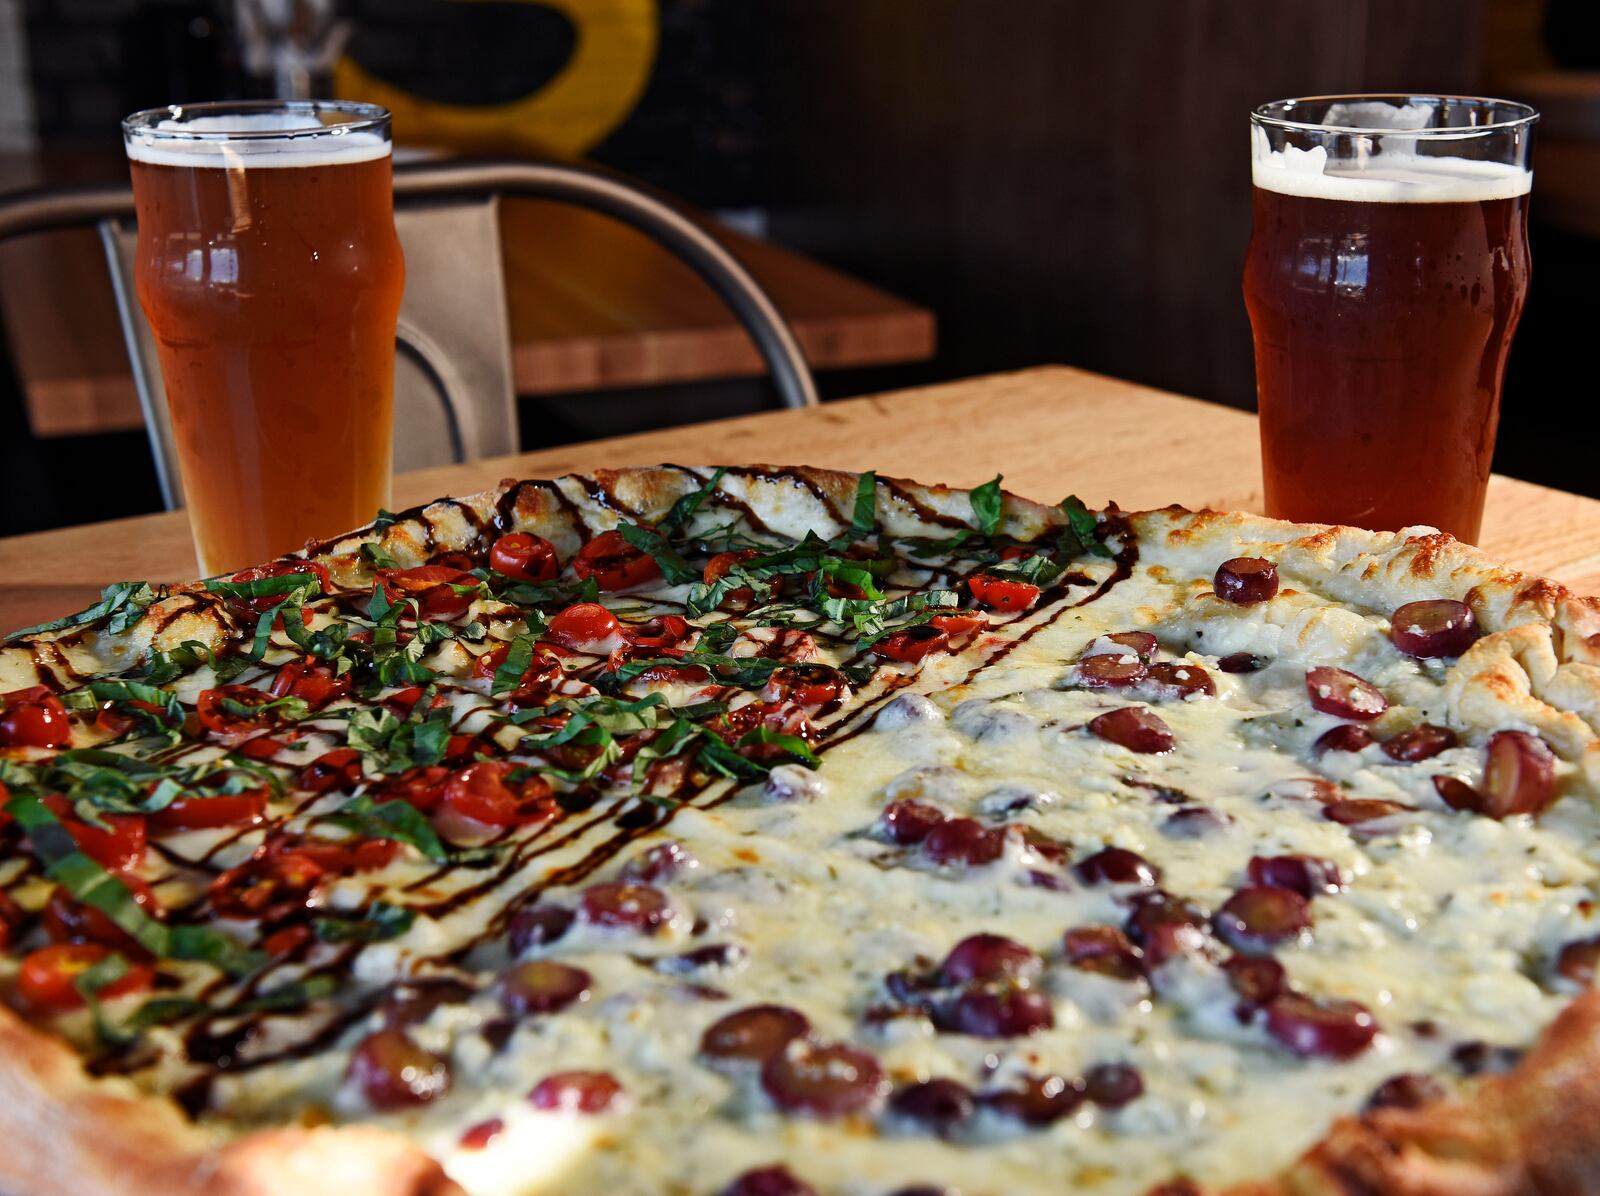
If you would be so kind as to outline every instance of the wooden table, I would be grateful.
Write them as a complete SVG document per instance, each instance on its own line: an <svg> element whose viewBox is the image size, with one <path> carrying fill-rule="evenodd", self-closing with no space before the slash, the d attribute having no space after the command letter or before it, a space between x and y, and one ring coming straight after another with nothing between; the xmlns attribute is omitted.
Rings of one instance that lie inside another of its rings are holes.
<svg viewBox="0 0 1600 1196"><path fill-rule="evenodd" d="M818 410L773 412L408 474L395 479L397 506L486 488L505 476L551 476L568 471L666 461L689 464L792 463L881 472L970 487L1004 471L1008 488L1051 503L1073 492L1094 506L1115 500L1128 509L1178 503L1193 507L1259 510L1259 453L1254 416L1064 367L1047 367L824 405ZM0 540L0 629L26 625L88 605L104 584L117 580L178 581L196 573L187 524L181 513L167 513ZM1555 578L1583 592L1600 593L1600 501L1497 476L1491 486L1482 546L1507 563Z"/></svg>
<svg viewBox="0 0 1600 1196"><path fill-rule="evenodd" d="M760 375L764 364L729 310L690 269L643 234L597 214L550 201L504 201L501 221L515 381L519 394L541 395ZM0 308L36 434L48 436L137 428L142 424L100 243L91 230L30 237L0 247ZM788 250L713 225L713 231L766 289L791 323L813 369L924 361L935 352L935 319L931 312ZM120 159L53 158L45 163L30 155L0 154L0 192L46 183L89 181L125 170Z"/></svg>

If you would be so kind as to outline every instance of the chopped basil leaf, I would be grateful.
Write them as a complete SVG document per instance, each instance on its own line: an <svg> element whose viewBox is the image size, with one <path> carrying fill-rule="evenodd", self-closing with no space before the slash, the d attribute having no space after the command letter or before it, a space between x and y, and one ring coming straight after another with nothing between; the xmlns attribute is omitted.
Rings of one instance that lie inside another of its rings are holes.
<svg viewBox="0 0 1600 1196"><path fill-rule="evenodd" d="M414 909L379 901L369 906L360 918L335 918L325 917L314 919L313 924L317 936L324 941L338 943L383 941L403 935L413 925L416 915Z"/></svg>
<svg viewBox="0 0 1600 1196"><path fill-rule="evenodd" d="M999 579L1020 581L1043 587L1048 585L1064 572L1064 567L1047 555L1036 554L1005 562L983 571L990 576Z"/></svg>
<svg viewBox="0 0 1600 1196"><path fill-rule="evenodd" d="M372 523L372 527L376 530L384 530L391 526L399 519L399 515L386 509L380 507Z"/></svg>
<svg viewBox="0 0 1600 1196"><path fill-rule="evenodd" d="M708 481L697 489L679 498L659 524L660 528L670 531L682 529L687 526L702 504L716 491L721 480L727 472L727 467L718 467Z"/></svg>
<svg viewBox="0 0 1600 1196"><path fill-rule="evenodd" d="M532 636L518 635L513 640L507 651L506 659L495 672L491 687L491 695L498 695L516 689L532 663L535 641Z"/></svg>
<svg viewBox="0 0 1600 1196"><path fill-rule="evenodd" d="M282 573L241 582L216 578L207 580L204 584L209 592L221 596L240 600L299 594L302 598L321 592L320 578L314 571Z"/></svg>
<svg viewBox="0 0 1600 1196"><path fill-rule="evenodd" d="M368 542L362 544L359 549L360 555L377 569L400 569L399 563L376 542Z"/></svg>
<svg viewBox="0 0 1600 1196"><path fill-rule="evenodd" d="M1082 501L1074 495L1070 495L1058 505L1067 519L1067 526L1080 545L1080 552L1071 555L1078 555L1085 550L1099 556L1108 557L1113 555L1098 536L1099 525L1095 517Z"/></svg>
<svg viewBox="0 0 1600 1196"><path fill-rule="evenodd" d="M777 747L813 769L819 766L820 760L802 737L777 732L765 727L757 727L741 736L736 746L740 748L758 744L772 745Z"/></svg>
<svg viewBox="0 0 1600 1196"><path fill-rule="evenodd" d="M701 572L690 566L665 537L656 531L636 524L624 523L619 525L618 530L627 543L652 557L668 583L674 585L699 581Z"/></svg>
<svg viewBox="0 0 1600 1196"><path fill-rule="evenodd" d="M860 476L854 501L852 522L850 532L853 539L859 539L872 535L877 529L876 496L877 479L875 471L867 471Z"/></svg>
<svg viewBox="0 0 1600 1196"><path fill-rule="evenodd" d="M286 984L239 1003L231 1009L230 1013L247 1013L291 1011L301 1009L313 1001L332 994L337 988L337 982L332 976L316 975L301 981Z"/></svg>
<svg viewBox="0 0 1600 1196"><path fill-rule="evenodd" d="M974 519L978 529L983 535L993 537L999 530L1003 516L1003 498L1000 485L1003 476L997 474L995 478L970 491L970 500Z"/></svg>
<svg viewBox="0 0 1600 1196"><path fill-rule="evenodd" d="M365 837L390 840L414 847L430 860L444 862L450 859L450 853L422 813L407 802L398 800L380 803L364 794L354 798L327 817L329 823Z"/></svg>
<svg viewBox="0 0 1600 1196"><path fill-rule="evenodd" d="M120 635L138 622L150 605L167 597L167 587L154 588L144 582L118 582L104 588L99 602L81 612L9 633L0 642L9 642L22 637L89 624L103 619L107 620L107 632Z"/></svg>

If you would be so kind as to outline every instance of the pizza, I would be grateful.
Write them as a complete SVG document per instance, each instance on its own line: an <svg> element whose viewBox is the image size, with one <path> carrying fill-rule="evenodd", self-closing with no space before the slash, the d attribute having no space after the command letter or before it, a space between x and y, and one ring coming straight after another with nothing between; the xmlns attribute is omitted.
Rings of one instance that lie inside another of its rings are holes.
<svg viewBox="0 0 1600 1196"><path fill-rule="evenodd" d="M12 635L0 649L0 1135L0 1188L17 1196L247 1194L777 1196L1572 1194L1600 1191L1599 812L1600 602L1511 571L1431 529L1377 533L1175 508L1138 513L1031 502L991 484L967 490L805 468L663 466L521 481L418 508L233 576L169 587L119 583L82 614Z"/></svg>

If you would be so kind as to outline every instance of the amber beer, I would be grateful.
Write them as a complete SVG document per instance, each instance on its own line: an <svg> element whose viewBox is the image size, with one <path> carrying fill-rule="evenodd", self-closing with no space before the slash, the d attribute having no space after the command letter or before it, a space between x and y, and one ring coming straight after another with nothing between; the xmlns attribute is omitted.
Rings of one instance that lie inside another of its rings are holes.
<svg viewBox="0 0 1600 1196"><path fill-rule="evenodd" d="M1478 537L1495 441L1505 361L1528 288L1527 196L1532 177L1522 161L1464 157L1460 139L1424 151L1426 132L1371 133L1366 152L1353 161L1311 152L1263 155L1258 137L1253 230L1244 277L1245 299L1254 331L1266 509L1276 517L1390 529L1426 523L1472 542ZM1370 150L1388 137L1388 152Z"/></svg>
<svg viewBox="0 0 1600 1196"><path fill-rule="evenodd" d="M136 116L124 124L139 221L136 278L139 299L154 333L201 568L208 574L236 570L363 523L388 501L391 476L394 345L405 270L393 220L391 163L387 113L363 104L198 105Z"/></svg>

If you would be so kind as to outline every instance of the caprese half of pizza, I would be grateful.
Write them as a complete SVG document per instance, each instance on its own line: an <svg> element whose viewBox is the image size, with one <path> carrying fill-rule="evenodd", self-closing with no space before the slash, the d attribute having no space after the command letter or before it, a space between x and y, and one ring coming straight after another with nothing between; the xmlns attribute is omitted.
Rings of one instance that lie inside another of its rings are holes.
<svg viewBox="0 0 1600 1196"><path fill-rule="evenodd" d="M0 1188L17 1196L373 1193L382 1196L1031 1196L1045 1193L1557 1196L1600 1191L1600 811L1600 603L1503 567L1430 528L1380 533L1178 508L1138 513L1023 500L993 482L967 490L809 468L659 466L515 482L404 512L257 568L180 586L116 583L83 613L10 635L0 652Z"/></svg>

